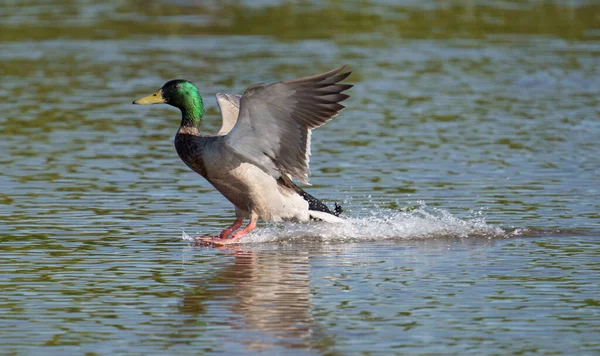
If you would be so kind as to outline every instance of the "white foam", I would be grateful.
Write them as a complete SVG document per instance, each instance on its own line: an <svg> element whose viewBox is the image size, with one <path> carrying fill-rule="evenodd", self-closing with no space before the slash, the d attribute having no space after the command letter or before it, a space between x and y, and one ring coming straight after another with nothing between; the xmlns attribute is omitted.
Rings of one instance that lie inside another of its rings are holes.
<svg viewBox="0 0 600 356"><path fill-rule="evenodd" d="M364 213L356 216L346 216L345 223L312 223L308 224L290 223L271 225L257 229L242 239L241 243L268 243L272 242L299 243L307 243L311 242L330 243L369 241L398 240L477 237L482 238L497 238L508 237L507 233L499 227L490 225L485 222L485 217L480 214L468 219L461 219L442 209L431 208L422 203L419 208L409 211L402 211L383 209L368 210Z"/></svg>
<svg viewBox="0 0 600 356"><path fill-rule="evenodd" d="M181 235L182 240L190 242L194 242L195 240L195 238L186 233L182 228L182 237Z"/></svg>

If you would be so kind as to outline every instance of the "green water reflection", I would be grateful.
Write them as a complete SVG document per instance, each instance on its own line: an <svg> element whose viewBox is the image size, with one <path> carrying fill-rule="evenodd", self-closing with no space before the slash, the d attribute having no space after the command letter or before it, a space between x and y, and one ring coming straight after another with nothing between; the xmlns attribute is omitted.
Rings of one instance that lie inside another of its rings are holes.
<svg viewBox="0 0 600 356"><path fill-rule="evenodd" d="M51 9L46 6L35 6L29 1L4 4L7 21L3 24L3 40L18 41L60 39L120 39L143 35L173 36L204 35L260 35L273 36L280 40L341 39L345 36L372 34L422 39L478 38L494 35L511 35L515 34L551 36L572 40L593 40L599 38L597 16L600 6L593 1L519 1L485 2L470 0L444 1L403 1L395 4L375 1L324 1L317 4L309 2L275 2L262 6L242 1L205 2L181 1L176 4L159 1L143 4L137 1L116 2L99 5L77 1L54 1ZM365 36L365 44L371 41Z"/></svg>

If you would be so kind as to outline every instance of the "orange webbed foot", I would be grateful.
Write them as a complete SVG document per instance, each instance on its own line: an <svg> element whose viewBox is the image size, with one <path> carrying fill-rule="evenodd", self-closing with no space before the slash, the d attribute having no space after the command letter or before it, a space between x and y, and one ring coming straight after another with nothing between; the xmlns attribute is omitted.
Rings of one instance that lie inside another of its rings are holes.
<svg viewBox="0 0 600 356"><path fill-rule="evenodd" d="M210 236L206 237L196 237L195 240L196 243L203 246L222 247L228 245L236 244L239 243L240 238L221 238L217 236Z"/></svg>

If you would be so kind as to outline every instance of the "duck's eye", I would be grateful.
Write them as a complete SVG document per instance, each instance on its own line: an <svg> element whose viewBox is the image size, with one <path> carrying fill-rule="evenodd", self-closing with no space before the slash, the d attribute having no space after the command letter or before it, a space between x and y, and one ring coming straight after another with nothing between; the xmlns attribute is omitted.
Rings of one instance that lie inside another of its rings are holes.
<svg viewBox="0 0 600 356"><path fill-rule="evenodd" d="M178 83L176 86L175 84L175 89L180 89L180 85Z"/></svg>

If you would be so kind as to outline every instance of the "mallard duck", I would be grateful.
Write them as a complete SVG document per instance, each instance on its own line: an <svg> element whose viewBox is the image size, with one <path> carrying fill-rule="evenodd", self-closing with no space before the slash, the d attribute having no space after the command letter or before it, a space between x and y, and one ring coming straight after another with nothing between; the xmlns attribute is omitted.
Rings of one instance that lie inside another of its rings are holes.
<svg viewBox="0 0 600 356"><path fill-rule="evenodd" d="M132 102L139 105L165 103L180 109L182 117L174 142L178 155L187 166L205 178L235 206L235 222L216 237L201 237L199 241L214 245L222 245L239 242L242 237L254 229L259 219L266 221L291 221L306 222L312 219L339 223L341 209L337 204L333 211L295 184L292 178L308 185L311 130L321 126L336 116L345 107L339 103L350 97L343 93L353 85L339 83L352 73L343 66L322 74L270 84L258 84L250 86L242 96L227 94L216 94L217 100L222 114L223 124L218 133L213 135L200 135L200 127L204 113L203 101L196 86L189 81L180 79L168 81L157 92ZM247 226L239 230L245 218L250 220Z"/></svg>

